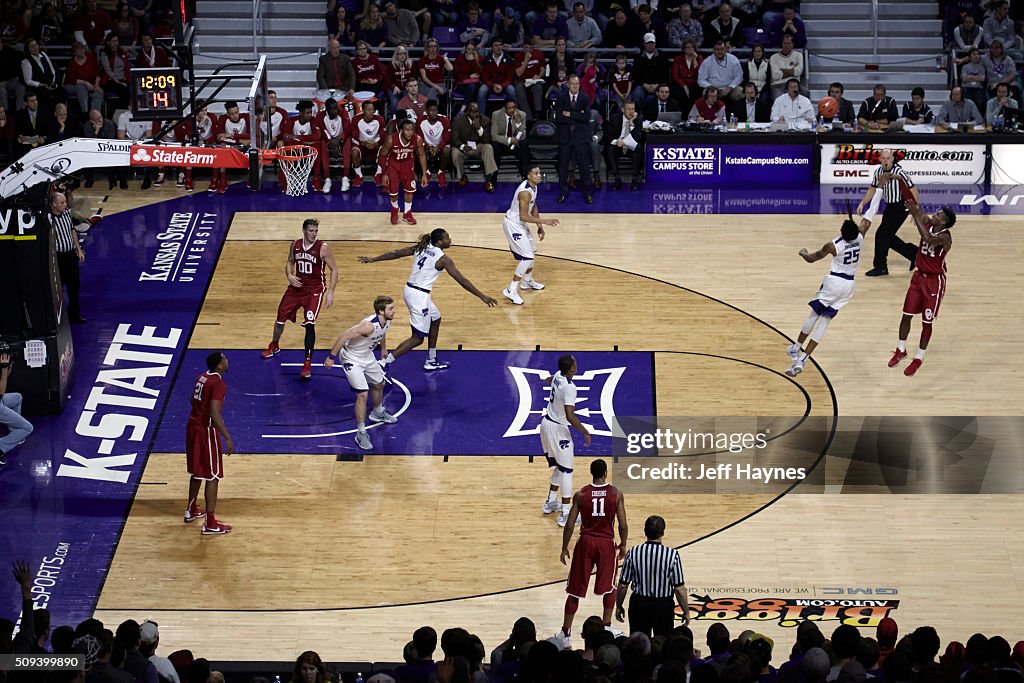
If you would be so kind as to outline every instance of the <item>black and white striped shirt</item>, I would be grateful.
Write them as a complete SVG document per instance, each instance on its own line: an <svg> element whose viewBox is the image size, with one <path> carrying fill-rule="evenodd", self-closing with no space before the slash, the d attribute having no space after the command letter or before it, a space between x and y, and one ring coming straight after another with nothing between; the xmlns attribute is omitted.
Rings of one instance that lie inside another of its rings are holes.
<svg viewBox="0 0 1024 683"><path fill-rule="evenodd" d="M903 169L898 162L894 162L892 169L889 172L892 177L885 185L883 189L883 196L887 204L903 203L903 197L900 190L897 178L902 178L906 183L908 188L914 187L914 183L910 177ZM881 175L886 172L880 164L876 169L871 183L871 187L878 189Z"/></svg>
<svg viewBox="0 0 1024 683"><path fill-rule="evenodd" d="M76 250L76 243L72 233L73 229L73 219L71 209L67 209L60 215L49 214L50 223L54 233L56 253L66 253Z"/></svg>
<svg viewBox="0 0 1024 683"><path fill-rule="evenodd" d="M672 598L674 588L684 584L683 568L679 552L658 542L648 541L631 549L626 555L622 567L619 582L625 585L632 583L634 592L641 596L652 598Z"/></svg>

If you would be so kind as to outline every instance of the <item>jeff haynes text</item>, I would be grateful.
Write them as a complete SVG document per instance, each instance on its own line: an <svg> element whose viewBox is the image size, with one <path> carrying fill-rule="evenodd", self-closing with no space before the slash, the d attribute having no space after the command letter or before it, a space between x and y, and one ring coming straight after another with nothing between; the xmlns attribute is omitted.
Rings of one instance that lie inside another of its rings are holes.
<svg viewBox="0 0 1024 683"><path fill-rule="evenodd" d="M755 481L766 483L777 481L800 481L806 478L806 469L802 467L759 467L747 464L722 463L713 467L699 463L691 466L674 463L659 467L646 467L637 463L627 466L627 476L634 480L673 480L684 481L688 480L703 481L712 480Z"/></svg>

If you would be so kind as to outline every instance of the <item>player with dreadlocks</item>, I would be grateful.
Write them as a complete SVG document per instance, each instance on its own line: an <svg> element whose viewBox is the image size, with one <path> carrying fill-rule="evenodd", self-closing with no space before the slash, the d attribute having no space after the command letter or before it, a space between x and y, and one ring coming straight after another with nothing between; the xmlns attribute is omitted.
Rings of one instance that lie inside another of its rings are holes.
<svg viewBox="0 0 1024 683"><path fill-rule="evenodd" d="M441 320L441 313L431 300L431 290L441 271L445 271L465 289L490 307L497 306L497 301L478 290L475 285L458 270L450 256L443 252L451 246L452 241L446 230L438 228L421 236L416 244L372 257L359 257L360 263L372 263L410 256L414 258L413 268L404 289L403 298L409 311L412 336L400 344L382 362L385 368L405 353L421 345L424 337L428 337L428 355L424 365L424 370L431 371L446 368L448 364L438 360L436 356L437 341Z"/></svg>

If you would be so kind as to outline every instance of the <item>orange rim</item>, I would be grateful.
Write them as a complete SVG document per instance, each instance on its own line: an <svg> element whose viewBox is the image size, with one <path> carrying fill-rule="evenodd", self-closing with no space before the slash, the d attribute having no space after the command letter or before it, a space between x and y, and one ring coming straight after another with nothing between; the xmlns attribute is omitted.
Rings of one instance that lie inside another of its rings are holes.
<svg viewBox="0 0 1024 683"><path fill-rule="evenodd" d="M270 163L276 159L291 160L297 160L312 157L318 153L314 148L306 145L292 145L279 148L267 150L261 150L261 156L263 163Z"/></svg>

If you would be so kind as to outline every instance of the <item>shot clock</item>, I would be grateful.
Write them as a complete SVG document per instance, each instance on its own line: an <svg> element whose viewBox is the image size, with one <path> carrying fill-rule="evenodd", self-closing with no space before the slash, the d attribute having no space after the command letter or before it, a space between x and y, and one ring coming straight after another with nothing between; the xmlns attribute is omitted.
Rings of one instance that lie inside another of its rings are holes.
<svg viewBox="0 0 1024 683"><path fill-rule="evenodd" d="M183 112L182 91L183 80L180 67L162 67L160 68L140 68L131 70L132 116L134 120L154 120L167 119L181 116Z"/></svg>

